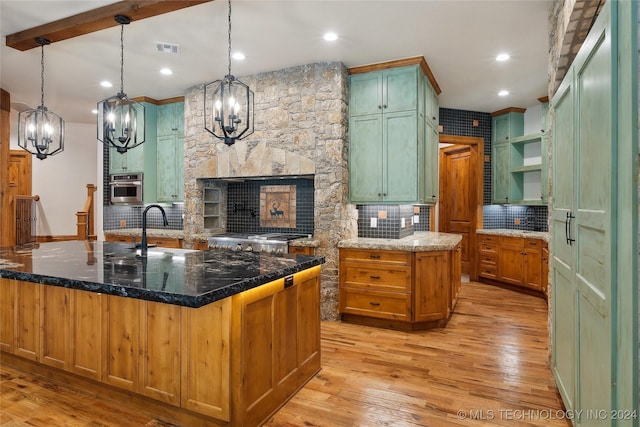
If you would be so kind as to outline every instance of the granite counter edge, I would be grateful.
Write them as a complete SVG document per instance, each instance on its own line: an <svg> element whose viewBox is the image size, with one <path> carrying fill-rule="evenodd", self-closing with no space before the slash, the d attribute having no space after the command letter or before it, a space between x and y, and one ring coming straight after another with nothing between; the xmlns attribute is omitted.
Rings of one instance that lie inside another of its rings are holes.
<svg viewBox="0 0 640 427"><path fill-rule="evenodd" d="M169 304L194 308L198 308L223 299L307 269L325 263L325 258L321 256L308 256L309 259L300 262L294 266L283 268L277 271L248 279L242 279L235 283L198 295L193 296L132 287L121 285L100 283L18 271L0 269L0 278L12 279L21 281L87 291Z"/></svg>

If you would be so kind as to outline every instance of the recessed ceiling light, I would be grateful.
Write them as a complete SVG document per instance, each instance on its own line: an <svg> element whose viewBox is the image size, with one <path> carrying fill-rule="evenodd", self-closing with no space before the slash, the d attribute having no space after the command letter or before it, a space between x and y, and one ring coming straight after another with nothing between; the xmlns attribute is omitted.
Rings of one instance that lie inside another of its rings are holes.
<svg viewBox="0 0 640 427"><path fill-rule="evenodd" d="M506 61L510 59L510 55L506 53L502 53L496 56L496 61L497 61L501 62Z"/></svg>
<svg viewBox="0 0 640 427"><path fill-rule="evenodd" d="M334 41L338 39L338 37L336 33L332 32L329 32L324 35L324 40L329 41Z"/></svg>
<svg viewBox="0 0 640 427"><path fill-rule="evenodd" d="M98 112L98 110L96 109L92 109L91 112L93 114L97 114Z"/></svg>
<svg viewBox="0 0 640 427"><path fill-rule="evenodd" d="M164 75L172 75L173 73L171 69L165 67L160 70L160 73Z"/></svg>
<svg viewBox="0 0 640 427"><path fill-rule="evenodd" d="M111 82L107 81L103 81L99 84L103 87L107 88L111 88L113 86Z"/></svg>
<svg viewBox="0 0 640 427"><path fill-rule="evenodd" d="M501 90L498 94L500 96L505 96L509 95L509 91L505 90Z"/></svg>
<svg viewBox="0 0 640 427"><path fill-rule="evenodd" d="M232 58L236 60L243 60L245 59L245 55L243 53L239 52L235 52L234 54L233 52Z"/></svg>

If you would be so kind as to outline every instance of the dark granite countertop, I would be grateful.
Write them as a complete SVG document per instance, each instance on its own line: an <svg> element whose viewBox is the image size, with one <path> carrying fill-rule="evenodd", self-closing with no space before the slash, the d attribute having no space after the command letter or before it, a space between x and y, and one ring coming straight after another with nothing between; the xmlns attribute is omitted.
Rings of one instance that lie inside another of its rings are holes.
<svg viewBox="0 0 640 427"><path fill-rule="evenodd" d="M218 249L202 251L162 248L150 248L148 258L138 257L131 244L94 241L65 241L0 248L0 277L147 300L191 307L200 307L323 263L325 257L319 256L284 254L278 255L231 251Z"/></svg>

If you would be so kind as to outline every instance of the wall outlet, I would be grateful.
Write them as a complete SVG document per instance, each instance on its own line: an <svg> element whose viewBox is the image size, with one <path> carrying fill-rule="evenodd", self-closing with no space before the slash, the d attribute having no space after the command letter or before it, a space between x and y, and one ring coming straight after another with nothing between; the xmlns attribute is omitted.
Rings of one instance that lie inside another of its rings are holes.
<svg viewBox="0 0 640 427"><path fill-rule="evenodd" d="M405 218L401 218L401 228L405 228L406 226L406 220Z"/></svg>
<svg viewBox="0 0 640 427"><path fill-rule="evenodd" d="M514 224L516 225L520 225L521 221L521 219L519 218L515 218L514 220Z"/></svg>
<svg viewBox="0 0 640 427"><path fill-rule="evenodd" d="M371 217L370 220L370 227L372 228L376 228L377 226L377 218L375 217Z"/></svg>
<svg viewBox="0 0 640 427"><path fill-rule="evenodd" d="M418 224L419 222L419 215L414 215L413 218L413 222L414 224Z"/></svg>
<svg viewBox="0 0 640 427"><path fill-rule="evenodd" d="M121 219L120 222L120 227L126 227L127 221L125 219Z"/></svg>
<svg viewBox="0 0 640 427"><path fill-rule="evenodd" d="M378 211L378 215L377 218L380 219L387 219L387 211L381 210L382 211Z"/></svg>

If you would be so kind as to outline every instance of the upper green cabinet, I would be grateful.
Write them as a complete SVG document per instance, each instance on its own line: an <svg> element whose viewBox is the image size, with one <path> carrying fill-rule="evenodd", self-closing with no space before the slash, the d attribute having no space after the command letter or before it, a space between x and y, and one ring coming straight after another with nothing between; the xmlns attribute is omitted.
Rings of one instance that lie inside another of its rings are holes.
<svg viewBox="0 0 640 427"><path fill-rule="evenodd" d="M439 107L431 105L437 100L437 95L429 95L427 91L433 90L423 71L419 60L413 65L354 72L350 69L349 130L350 139L349 152L349 197L351 202L361 204L386 203L435 203L437 199L438 135L433 133L434 125L427 130L427 116Z"/></svg>
<svg viewBox="0 0 640 427"><path fill-rule="evenodd" d="M547 136L543 133L524 136L524 109L511 108L495 113L493 118L492 147L492 202L498 204L510 204L537 205L546 204L547 200L548 181L547 174ZM541 129L544 129L544 115L543 120Z"/></svg>
<svg viewBox="0 0 640 427"><path fill-rule="evenodd" d="M179 202L184 200L184 102L174 102L160 105L158 109L158 122L157 126L158 136L157 171L157 202Z"/></svg>
<svg viewBox="0 0 640 427"><path fill-rule="evenodd" d="M162 104L158 106L157 115L157 134L160 136L178 133L179 134L184 135L184 102L174 102L172 103Z"/></svg>
<svg viewBox="0 0 640 427"><path fill-rule="evenodd" d="M492 124L493 129L492 136L492 142L506 142L513 138L524 135L524 109L514 109L510 108L503 113L499 112L493 113Z"/></svg>
<svg viewBox="0 0 640 427"><path fill-rule="evenodd" d="M158 145L157 168L158 172L157 183L157 201L162 202L184 201L184 136L170 135L158 136Z"/></svg>
<svg viewBox="0 0 640 427"><path fill-rule="evenodd" d="M370 73L353 75L350 79L350 96L349 109L351 117L373 114L402 111L416 110L418 96L417 85L417 67L404 67L399 69L392 69Z"/></svg>

